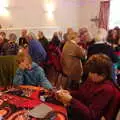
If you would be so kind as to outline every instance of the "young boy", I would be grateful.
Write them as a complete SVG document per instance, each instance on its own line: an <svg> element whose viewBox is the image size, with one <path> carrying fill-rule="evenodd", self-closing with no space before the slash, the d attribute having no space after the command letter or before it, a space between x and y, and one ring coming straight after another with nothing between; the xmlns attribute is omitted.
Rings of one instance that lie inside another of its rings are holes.
<svg viewBox="0 0 120 120"><path fill-rule="evenodd" d="M14 78L13 83L15 85L30 85L37 86L41 86L47 89L52 89L52 85L51 84L47 79L45 76L45 74L42 68L35 63L31 61L33 60L31 58L29 55L25 55L23 52L19 52L21 53L18 53L17 58L18 70L17 68L16 74Z"/></svg>

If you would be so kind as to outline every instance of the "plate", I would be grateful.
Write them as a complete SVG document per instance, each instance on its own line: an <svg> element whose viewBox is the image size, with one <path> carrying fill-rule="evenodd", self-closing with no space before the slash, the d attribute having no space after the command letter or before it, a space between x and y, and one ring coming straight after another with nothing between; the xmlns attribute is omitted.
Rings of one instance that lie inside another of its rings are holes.
<svg viewBox="0 0 120 120"><path fill-rule="evenodd" d="M27 111L26 110L22 110L14 113L7 119L5 120L28 120L28 118L26 116ZM57 117L55 120L66 120L65 116L63 114L59 113L58 112ZM29 120L41 120L39 119L30 117Z"/></svg>

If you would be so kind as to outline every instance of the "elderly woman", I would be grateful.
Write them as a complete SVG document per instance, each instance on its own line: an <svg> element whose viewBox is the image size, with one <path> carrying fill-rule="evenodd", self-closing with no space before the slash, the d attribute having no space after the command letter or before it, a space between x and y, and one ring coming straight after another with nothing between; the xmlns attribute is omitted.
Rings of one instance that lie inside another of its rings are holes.
<svg viewBox="0 0 120 120"><path fill-rule="evenodd" d="M70 113L71 119L72 120L101 120L102 117L106 119L104 120L114 120L116 117L116 115L120 107L120 102L119 104L120 98L120 93L111 80L111 72L112 62L108 56L101 54L97 55L94 55L90 57L85 66L86 70L87 73L88 71L88 76L86 81L81 86L79 90L70 92L63 90L58 91L57 94L57 99L63 103L71 109L71 115Z"/></svg>
<svg viewBox="0 0 120 120"><path fill-rule="evenodd" d="M109 56L113 63L116 63L118 61L118 57L114 54L114 51L112 47L106 43L107 31L105 29L101 28L99 29L98 30L95 37L95 43L88 48L88 55L87 53L88 58L93 55L96 54L102 53L108 56ZM114 81L116 80L114 67L113 65L112 77Z"/></svg>
<svg viewBox="0 0 120 120"><path fill-rule="evenodd" d="M83 59L85 55L83 48L79 47L77 44L78 38L77 33L73 32L74 33L68 34L67 38L68 40L65 44L63 48L62 54L61 57L61 62L63 73L69 78L66 84L68 85L65 87L70 87L68 88L73 89L77 86L78 86L79 83L82 75L83 70L82 67L81 59Z"/></svg>
<svg viewBox="0 0 120 120"><path fill-rule="evenodd" d="M42 31L38 31L38 41L41 43L45 50L47 49L47 47L48 43L49 43L47 39Z"/></svg>
<svg viewBox="0 0 120 120"><path fill-rule="evenodd" d="M95 36L95 43L93 45L89 46L88 51L88 55L87 53L88 58L94 54L102 53L105 54L110 57L113 63L117 62L118 59L116 55L115 55L113 50L112 47L106 44L107 31L105 29L102 28L98 29L98 30Z"/></svg>
<svg viewBox="0 0 120 120"><path fill-rule="evenodd" d="M87 50L88 46L94 43L94 40L92 40L91 36L87 28L81 28L80 27L79 32L80 42L79 40L78 45L83 47L83 48Z"/></svg>
<svg viewBox="0 0 120 120"><path fill-rule="evenodd" d="M33 61L39 64L47 59L46 58L47 55L45 50L41 44L37 39L34 33L33 34L32 32L28 34L28 41L29 53L32 58Z"/></svg>
<svg viewBox="0 0 120 120"><path fill-rule="evenodd" d="M16 34L12 33L9 35L9 40L5 43L2 49L2 55L16 55L18 51L18 46L16 42L17 38Z"/></svg>

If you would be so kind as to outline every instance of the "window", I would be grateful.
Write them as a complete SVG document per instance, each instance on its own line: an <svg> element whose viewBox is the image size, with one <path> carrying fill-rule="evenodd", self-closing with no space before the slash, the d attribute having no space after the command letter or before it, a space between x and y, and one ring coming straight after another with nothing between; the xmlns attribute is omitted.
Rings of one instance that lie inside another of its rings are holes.
<svg viewBox="0 0 120 120"><path fill-rule="evenodd" d="M5 8L8 7L8 0L0 0L0 16L8 16L9 14L8 10Z"/></svg>
<svg viewBox="0 0 120 120"><path fill-rule="evenodd" d="M111 0L110 5L110 11L109 24L109 28L111 29L115 27L115 26L119 26L120 28L120 13L119 15L120 7L120 0Z"/></svg>

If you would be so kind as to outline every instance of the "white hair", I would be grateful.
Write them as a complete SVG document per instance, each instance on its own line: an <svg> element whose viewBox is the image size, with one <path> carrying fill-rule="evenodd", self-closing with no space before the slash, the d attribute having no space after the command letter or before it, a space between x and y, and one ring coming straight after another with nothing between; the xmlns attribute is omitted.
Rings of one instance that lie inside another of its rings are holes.
<svg viewBox="0 0 120 120"><path fill-rule="evenodd" d="M95 41L106 41L107 35L108 35L107 31L103 28L99 28L97 31L96 35L95 36Z"/></svg>
<svg viewBox="0 0 120 120"><path fill-rule="evenodd" d="M29 36L33 37L32 38L32 39L37 40L36 36L33 32L29 32L28 35Z"/></svg>

